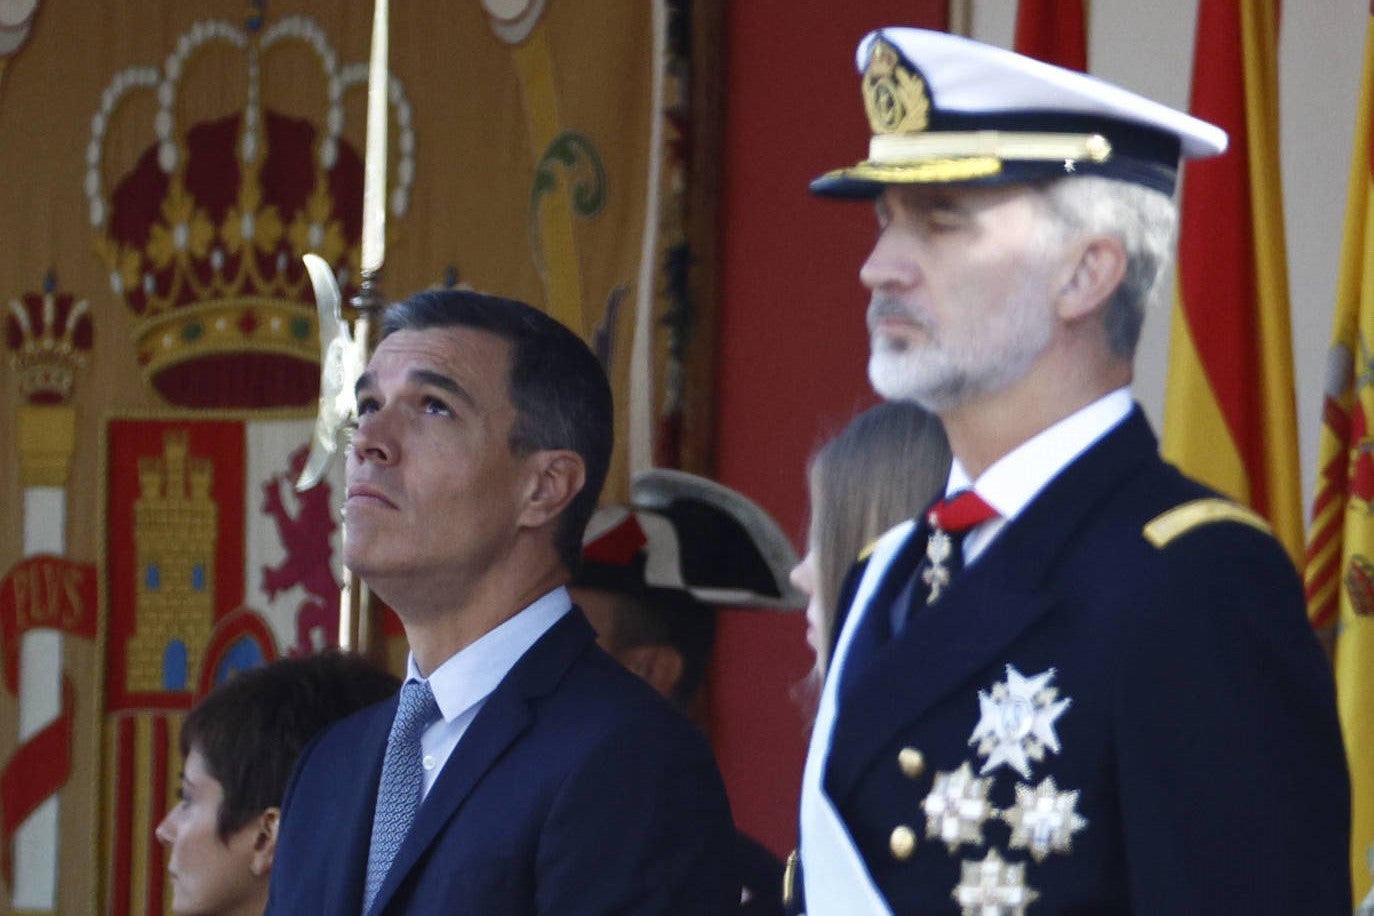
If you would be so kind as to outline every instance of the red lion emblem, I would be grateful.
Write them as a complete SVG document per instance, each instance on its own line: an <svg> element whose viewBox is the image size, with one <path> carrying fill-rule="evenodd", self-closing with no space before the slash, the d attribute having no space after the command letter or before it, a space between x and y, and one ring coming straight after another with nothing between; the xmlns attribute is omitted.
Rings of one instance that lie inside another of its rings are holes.
<svg viewBox="0 0 1374 916"><path fill-rule="evenodd" d="M280 566L262 568L262 589L270 598L297 585L305 589L309 597L302 601L296 612L296 642L288 649L289 655L303 655L338 644L339 587L333 573L331 537L336 527L330 509L332 489L327 478L311 489L296 494L298 509L294 517L288 511L283 491L294 486L308 458L309 446L302 446L291 453L288 471L274 475L263 483L264 502L263 511L273 518L286 555Z"/></svg>

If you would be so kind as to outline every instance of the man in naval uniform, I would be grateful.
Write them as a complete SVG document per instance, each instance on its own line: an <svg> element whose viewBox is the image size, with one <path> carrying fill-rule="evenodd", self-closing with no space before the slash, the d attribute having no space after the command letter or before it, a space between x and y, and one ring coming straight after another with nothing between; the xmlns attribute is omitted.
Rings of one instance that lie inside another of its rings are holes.
<svg viewBox="0 0 1374 916"><path fill-rule="evenodd" d="M1306 623L1300 579L1263 520L1164 465L1151 429L1131 394L1132 362L1144 310L1168 294L1176 211L1172 200L1180 159L1220 154L1227 143L1222 130L1095 79L947 34L894 28L867 35L856 54L873 137L866 161L815 180L817 195L875 200L879 234L859 276L870 292L871 382L888 399L913 399L942 417L955 458L944 502L885 536L850 578L852 601L823 697L804 775L798 887L808 914L1350 913L1348 781L1328 667Z"/></svg>

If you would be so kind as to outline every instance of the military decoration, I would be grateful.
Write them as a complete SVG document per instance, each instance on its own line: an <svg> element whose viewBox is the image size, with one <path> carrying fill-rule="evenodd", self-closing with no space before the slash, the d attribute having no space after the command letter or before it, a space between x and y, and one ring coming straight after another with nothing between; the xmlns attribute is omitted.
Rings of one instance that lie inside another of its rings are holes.
<svg viewBox="0 0 1374 916"><path fill-rule="evenodd" d="M980 718L972 733L968 743L975 746L979 755L987 758L980 769L980 774L986 775L1002 765L1010 766L1026 779L1031 778L1031 762L1043 761L1046 749L1058 753L1060 748L1054 722L1072 705L1070 698L1058 699L1058 689L1049 685L1057 672L1053 668L1027 679L1013 665L1006 665L1007 680L997 684L988 692L979 691Z"/></svg>
<svg viewBox="0 0 1374 916"><path fill-rule="evenodd" d="M993 778L980 778L974 775L968 762L964 762L957 770L937 773L931 790L922 803L922 808L926 816L926 835L928 839L940 839L952 854L963 843L984 846L983 829L985 822L996 814L988 798Z"/></svg>
<svg viewBox="0 0 1374 916"><path fill-rule="evenodd" d="M1004 860L996 849L992 849L982 861L963 861L960 882L950 894L960 906L963 916L1024 916L1028 906L1039 898L1039 893L1025 884L1025 863L1011 863Z"/></svg>
<svg viewBox="0 0 1374 916"><path fill-rule="evenodd" d="M929 593L926 600L928 605L934 603L951 580L951 570L945 565L952 554L953 544L949 534L935 527L931 532L927 542L926 559L928 564L921 574L923 582L929 587Z"/></svg>
<svg viewBox="0 0 1374 916"><path fill-rule="evenodd" d="M1020 783L1015 788L1017 803L1000 815L1012 829L1010 848L1027 849L1038 863L1052 852L1070 853L1073 834L1084 828L1088 822L1076 812L1079 791L1059 791L1054 779L1049 777L1034 788Z"/></svg>
<svg viewBox="0 0 1374 916"><path fill-rule="evenodd" d="M895 47L882 38L873 43L863 80L862 87L866 112L874 134L909 133L924 131L929 123L930 100L925 83L920 74L907 65Z"/></svg>

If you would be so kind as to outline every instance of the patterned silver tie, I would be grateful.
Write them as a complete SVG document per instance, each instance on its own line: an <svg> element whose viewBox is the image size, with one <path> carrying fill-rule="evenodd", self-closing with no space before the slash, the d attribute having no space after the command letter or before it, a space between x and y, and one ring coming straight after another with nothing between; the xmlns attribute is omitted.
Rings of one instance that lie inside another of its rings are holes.
<svg viewBox="0 0 1374 916"><path fill-rule="evenodd" d="M423 778L420 741L421 734L441 715L428 682L411 680L405 683L401 691L397 710L387 743L378 791L368 860L363 913L369 912L394 858L411 825L420 802Z"/></svg>

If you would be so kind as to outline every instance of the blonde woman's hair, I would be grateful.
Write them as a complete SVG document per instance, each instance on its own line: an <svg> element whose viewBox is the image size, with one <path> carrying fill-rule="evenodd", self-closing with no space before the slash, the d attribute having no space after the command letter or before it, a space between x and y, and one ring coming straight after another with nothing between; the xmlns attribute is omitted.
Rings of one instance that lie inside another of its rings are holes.
<svg viewBox="0 0 1374 916"><path fill-rule="evenodd" d="M865 547L893 526L918 514L943 492L952 457L940 419L912 402L886 402L864 411L814 453L808 465L811 514L808 543L815 556L816 589L822 611L818 634L823 651L818 654L818 671L824 672L833 640L839 595L846 573Z"/></svg>

